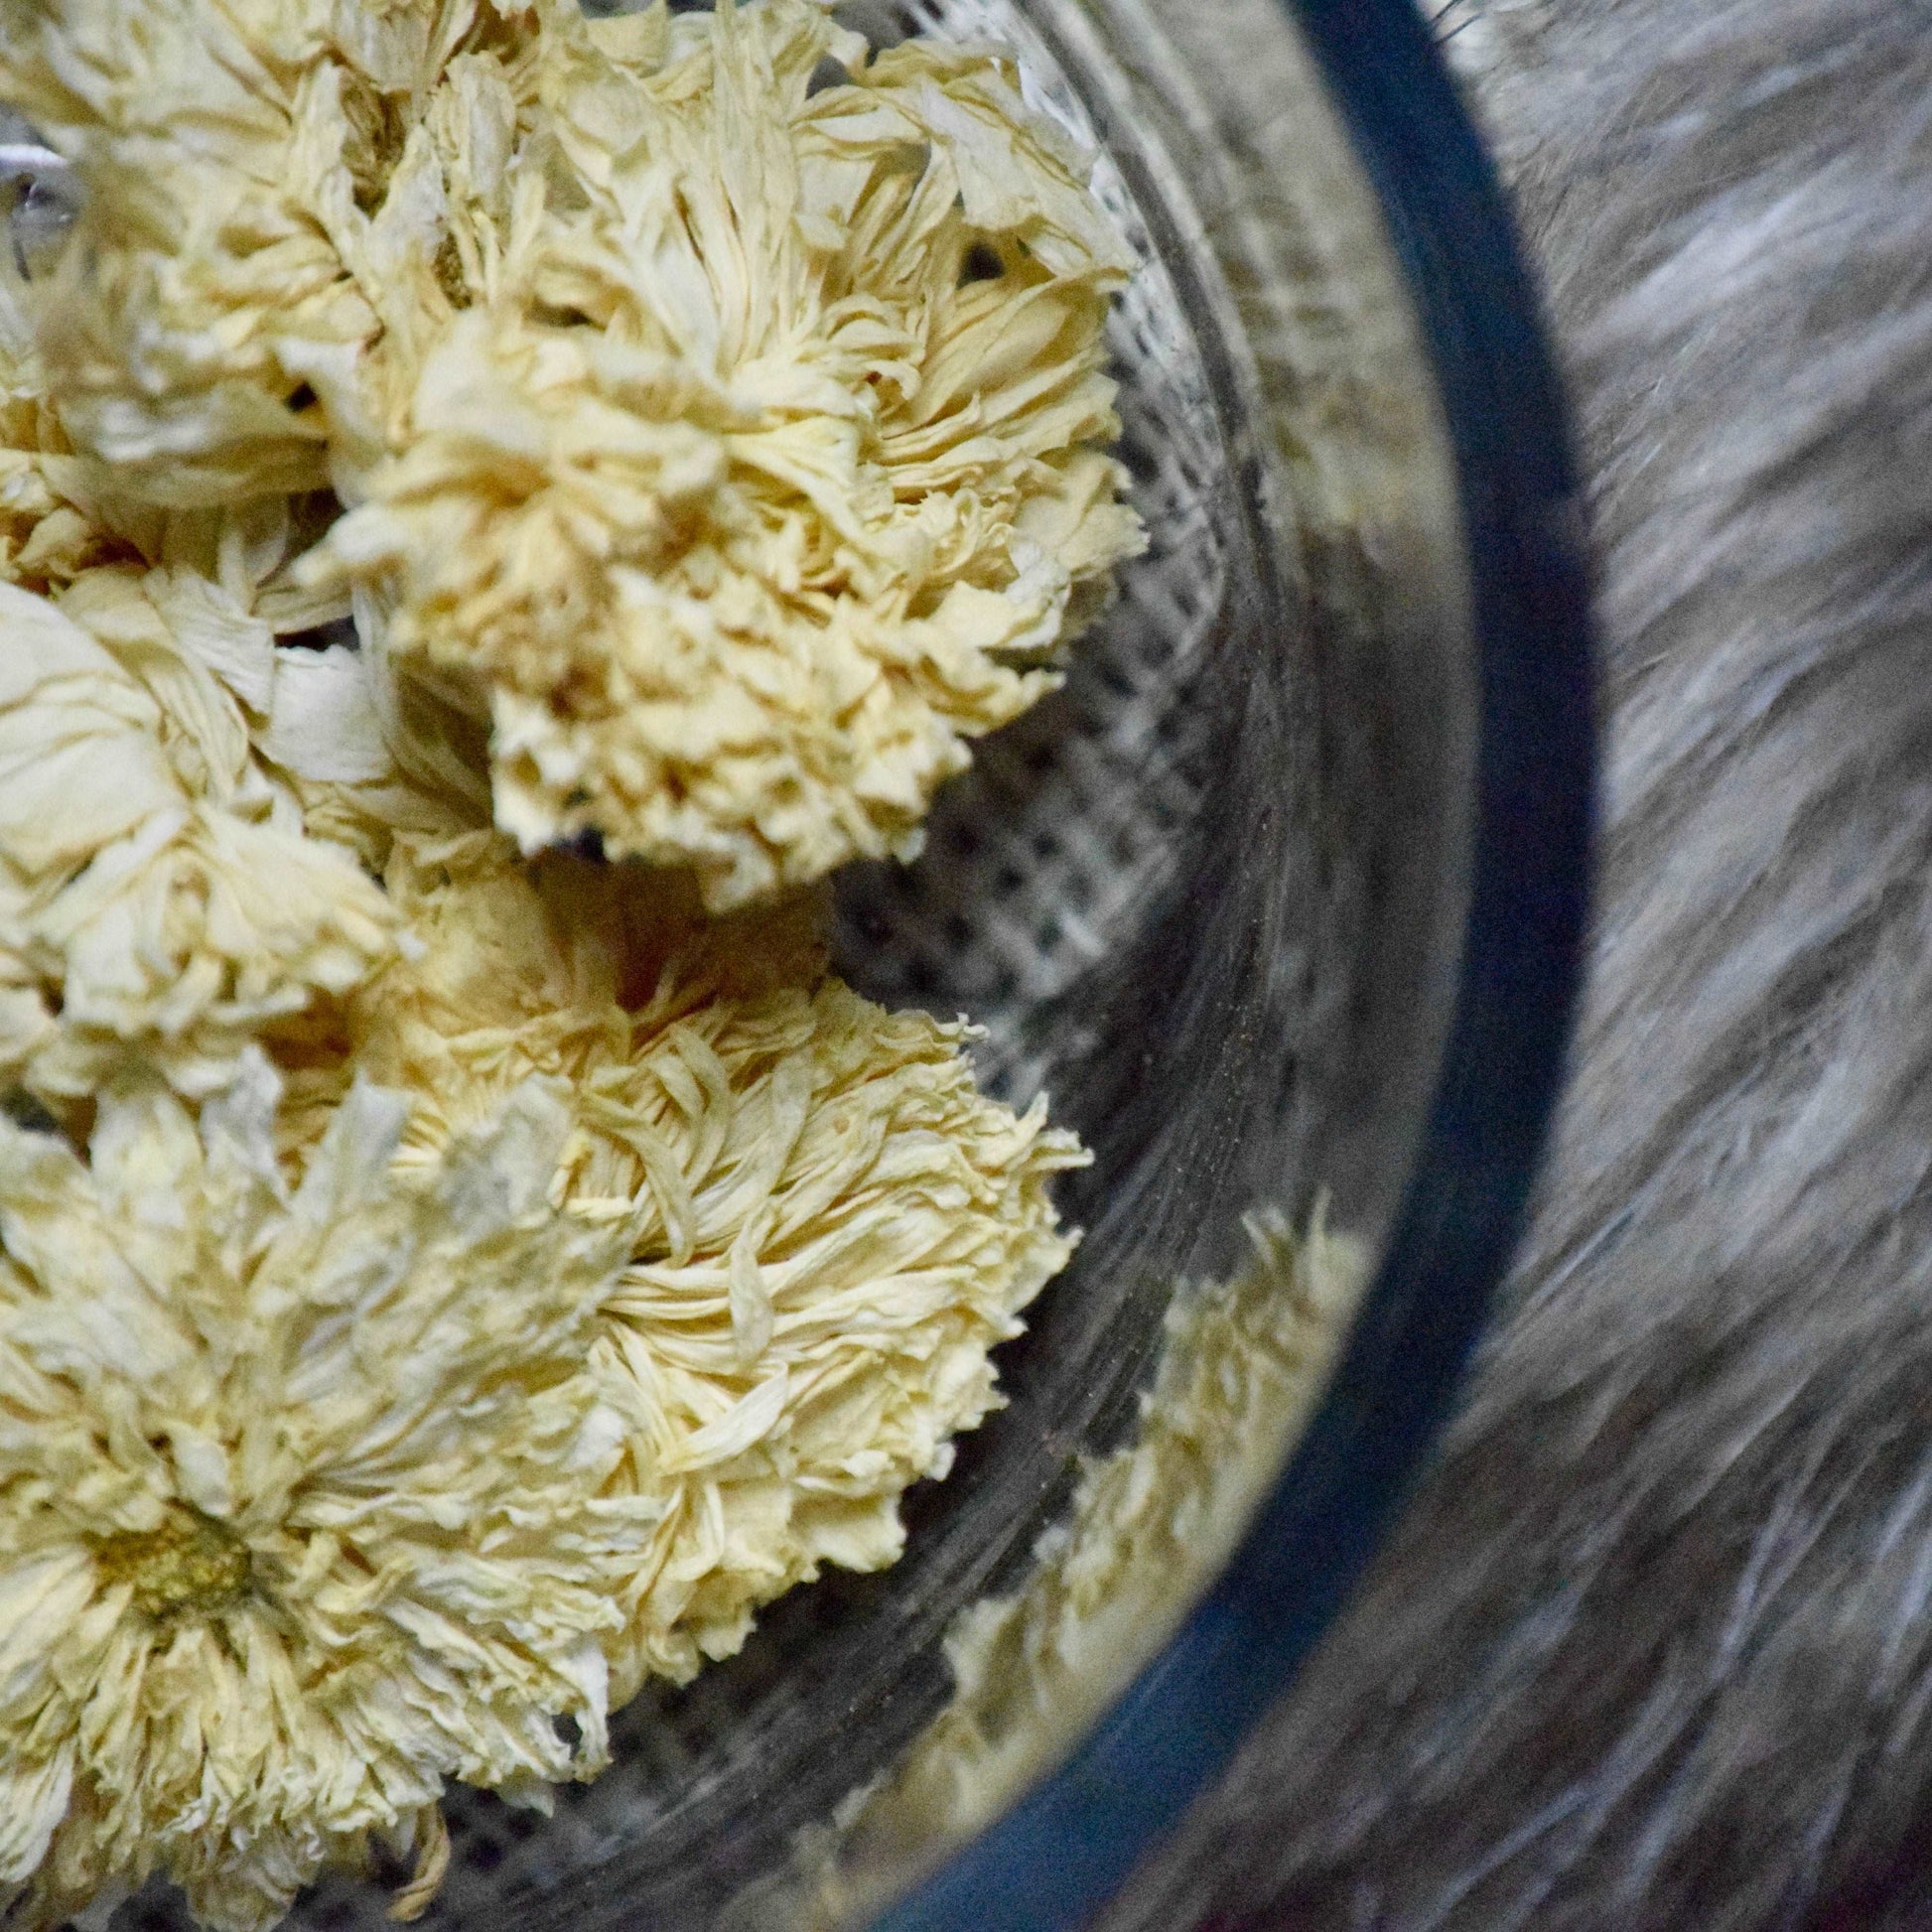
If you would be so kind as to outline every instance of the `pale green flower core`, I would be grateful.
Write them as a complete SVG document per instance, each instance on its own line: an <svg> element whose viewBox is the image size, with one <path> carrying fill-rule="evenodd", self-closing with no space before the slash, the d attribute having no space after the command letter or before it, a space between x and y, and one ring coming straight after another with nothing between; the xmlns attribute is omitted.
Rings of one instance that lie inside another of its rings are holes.
<svg viewBox="0 0 1932 1932"><path fill-rule="evenodd" d="M229 1527L187 1506L171 1506L161 1525L152 1531L118 1533L89 1540L98 1576L107 1587L127 1586L133 1606L142 1614L158 1621L188 1615L205 1615L231 1606L251 1588L252 1563L247 1546Z"/></svg>

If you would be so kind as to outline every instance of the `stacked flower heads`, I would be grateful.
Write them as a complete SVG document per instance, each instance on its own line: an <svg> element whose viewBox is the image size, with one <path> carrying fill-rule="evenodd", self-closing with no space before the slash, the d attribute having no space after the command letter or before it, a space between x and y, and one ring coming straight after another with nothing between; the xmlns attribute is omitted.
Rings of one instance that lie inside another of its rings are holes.
<svg viewBox="0 0 1932 1932"><path fill-rule="evenodd" d="M1043 654L1138 538L1118 493L1098 328L1125 261L1079 183L1080 158L1020 106L1010 63L910 44L879 58L798 0L593 23L553 0L0 0L0 96L75 163L78 214L0 262L0 1916L49 1928L164 1874L221 1932L259 1932L323 1869L404 1860L403 1916L432 1896L448 1852L437 1800L452 1779L530 1805L605 1763L607 1715L652 1676L680 1679L742 1644L760 1605L829 1565L876 1569L900 1553L899 1501L998 1401L990 1352L1071 1252L1048 1193L1078 1142L976 1091L963 1026L878 1009L828 973L813 879L852 854L903 848L958 747L1044 688Z"/></svg>
<svg viewBox="0 0 1932 1932"><path fill-rule="evenodd" d="M496 822L527 852L595 831L608 852L690 869L714 911L810 882L851 857L911 856L934 788L967 762L967 741L1015 717L1055 682L1049 660L1142 538L1107 446L1118 433L1101 326L1132 259L1083 185L1087 158L1022 102L1010 61L913 41L877 56L805 0L586 22L564 0L367 9L313 0L152 0L134 36L106 0L9 0L20 21L0 80L77 164L89 192L78 234L51 277L43 335L61 384L63 429L128 495L175 509L332 485L348 506L308 581L365 589L373 643L488 726Z"/></svg>

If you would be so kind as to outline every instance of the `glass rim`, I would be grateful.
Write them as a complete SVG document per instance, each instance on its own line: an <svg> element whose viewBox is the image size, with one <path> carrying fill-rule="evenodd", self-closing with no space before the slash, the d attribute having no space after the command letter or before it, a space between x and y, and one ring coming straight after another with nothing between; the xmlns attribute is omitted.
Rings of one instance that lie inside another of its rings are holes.
<svg viewBox="0 0 1932 1932"><path fill-rule="evenodd" d="M875 1932L1061 1932L1085 1922L1227 1764L1336 1614L1427 1457L1516 1244L1562 1079L1586 953L1594 816L1593 647L1581 506L1567 413L1537 299L1495 174L1424 19L1411 0L1285 0L1377 198L1430 359L1453 460L1477 663L1478 736L1468 903L1451 1020L1413 1168L1378 1269L1311 1423L1228 1563L1174 1634L1063 1762L872 1925Z"/></svg>

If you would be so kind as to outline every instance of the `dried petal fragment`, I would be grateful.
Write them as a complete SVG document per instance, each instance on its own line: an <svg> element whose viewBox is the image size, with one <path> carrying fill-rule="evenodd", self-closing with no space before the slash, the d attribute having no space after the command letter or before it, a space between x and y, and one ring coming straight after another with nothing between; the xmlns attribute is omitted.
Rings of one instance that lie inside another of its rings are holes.
<svg viewBox="0 0 1932 1932"><path fill-rule="evenodd" d="M421 837L453 836L488 823L488 793L483 740L466 719L420 680L398 681L381 651L334 642L327 647L278 649L272 703L254 741L257 758L295 793L310 834L352 849L370 872L380 877L398 831Z"/></svg>
<svg viewBox="0 0 1932 1932"><path fill-rule="evenodd" d="M823 973L801 906L701 925L676 904L650 915L650 876L553 855L532 875L490 834L433 846L399 842L389 884L424 945L351 1004L355 1066L415 1096L405 1158L426 1158L534 1071L561 1079L576 1122L555 1185L560 1202L593 1224L631 1224L628 1263L606 1298L594 1359L625 1434L610 1493L646 1507L657 1527L621 1593L627 1627L612 1641L613 1690L621 1699L652 1674L681 1678L742 1644L757 1607L831 1563L865 1570L891 1564L903 1547L897 1500L909 1482L949 1466L951 1437L997 1404L989 1348L1019 1331L1019 1312L1071 1252L1047 1195L1051 1174L1085 1159L1071 1135L1046 1129L1041 1105L1022 1118L976 1092L958 1027L882 1011ZM326 1103L348 1072L340 1066L298 1076L284 1131L305 1142L303 1092Z"/></svg>
<svg viewBox="0 0 1932 1932"><path fill-rule="evenodd" d="M216 1932L259 1932L326 1863L357 1862L373 1832L435 1856L434 1807L447 1777L529 1796L546 1780L593 1774L605 1757L606 1673L600 1650L648 1525L633 1505L595 1498L616 1460L619 1430L583 1365L588 1319L623 1250L625 1228L550 1212L543 1195L568 1119L557 1097L533 1083L413 1178L390 1165L408 1102L358 1083L345 1098L292 1196L280 1185L270 1142L276 1083L258 1057L200 1123L159 1086L118 1086L103 1093L85 1167L62 1140L0 1123L0 1892L23 1894L22 1927L51 1927L87 1902L165 1871Z"/></svg>

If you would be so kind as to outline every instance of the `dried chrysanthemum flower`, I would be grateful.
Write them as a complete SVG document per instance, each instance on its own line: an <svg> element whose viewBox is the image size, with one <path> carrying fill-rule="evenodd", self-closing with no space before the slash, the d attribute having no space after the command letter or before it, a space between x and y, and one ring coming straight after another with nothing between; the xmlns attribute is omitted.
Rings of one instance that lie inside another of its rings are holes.
<svg viewBox="0 0 1932 1932"><path fill-rule="evenodd" d="M539 1801L547 1781L592 1774L606 1757L606 1642L649 1524L607 1489L624 1429L584 1369L587 1322L628 1238L621 1220L556 1215L544 1199L568 1114L537 1082L408 1176L390 1160L409 1102L359 1083L345 1095L291 1195L272 1157L275 1078L257 1056L195 1121L156 1083L103 1090L85 1165L63 1139L0 1123L0 1904L25 1894L17 1924L43 1928L159 1870L180 1883L199 1918L223 1932L268 1927L325 1863L359 1862L373 1835L437 1861L439 1794L450 1777Z"/></svg>
<svg viewBox="0 0 1932 1932"><path fill-rule="evenodd" d="M910 855L934 787L968 760L964 742L1013 718L1055 681L1040 660L1068 628L1069 613L1141 539L1107 444L1118 432L1101 325L1132 260L1083 184L1085 156L1022 102L1010 61L912 41L878 56L804 0L727 1L617 42L553 8L540 44L540 139L552 146L548 207L527 172L480 305L457 317L424 354L395 459L377 470L328 545L343 570L386 588L397 605L383 647L470 683L491 723L496 821L527 851L595 829L611 853L693 867L713 910L810 881L852 856ZM811 89L825 59L844 62L850 83Z"/></svg>
<svg viewBox="0 0 1932 1932"><path fill-rule="evenodd" d="M158 565L207 576L278 635L323 626L346 615L347 601L339 591L297 582L292 566L322 533L339 506L329 492L253 495L236 501L183 508L153 502L142 495L140 465L116 466L74 446L59 400L67 387L50 369L32 319L49 294L30 286L23 272L28 246L16 225L0 249L0 581L57 596L86 572L102 565ZM72 343L59 316L42 316L55 345ZM41 239L37 259L43 270L58 257L58 244Z"/></svg>
<svg viewBox="0 0 1932 1932"><path fill-rule="evenodd" d="M1091 1728L1228 1560L1322 1395L1369 1278L1369 1255L1359 1238L1330 1229L1319 1203L1301 1237L1273 1207L1244 1218L1254 1249L1224 1282L1181 1285L1170 1304L1153 1384L1142 1392L1136 1437L1104 1457L1084 1457L1069 1512L1035 1543L1033 1569L1018 1593L983 1596L955 1616L943 1644L955 1684L951 1701L832 1840L788 1923L820 1931L863 1923L1000 1814Z"/></svg>
<svg viewBox="0 0 1932 1932"><path fill-rule="evenodd" d="M250 753L248 701L265 713L272 707L276 657L268 629L198 573L103 568L81 574L59 608L14 586L0 585L0 1092L19 1084L46 1100L80 1099L131 1059L156 1067L183 1092L206 1093L228 1079L237 1056L264 1028L362 981L397 945L398 922L387 900L345 850L306 835L293 796L271 784Z"/></svg>
<svg viewBox="0 0 1932 1932"><path fill-rule="evenodd" d="M34 304L66 430L131 499L175 509L316 490L351 476L381 452L392 380L408 380L415 346L465 300L434 121L470 130L458 214L504 192L487 159L508 145L490 117L518 112L508 90L536 22L516 0L404 0L377 6L354 0L5 0L0 10L0 95L75 166L80 210L72 232L36 287Z"/></svg>
<svg viewBox="0 0 1932 1932"><path fill-rule="evenodd" d="M103 567L156 565L205 576L274 633L301 631L328 623L343 614L348 602L338 591L299 581L292 566L323 532L333 511L334 498L267 496L213 508L173 511L142 502L118 489L113 472L73 450L0 247L0 582L58 598L87 573Z"/></svg>
<svg viewBox="0 0 1932 1932"><path fill-rule="evenodd" d="M626 1626L612 1641L614 1695L626 1696L651 1674L681 1678L742 1644L756 1608L829 1563L867 1570L892 1563L903 1545L897 1504L910 1481L946 1470L953 1437L997 1403L989 1348L1019 1330L1019 1312L1070 1253L1047 1194L1052 1174L1085 1159L1071 1135L1045 1129L1042 1105L1020 1117L976 1091L959 1028L877 1008L825 973L806 904L702 924L689 907L652 906L650 876L559 855L520 868L505 841L486 833L433 845L399 840L388 883L422 944L348 1004L353 1037L346 1059L296 1074L283 1132L300 1147L355 1067L414 1098L403 1158L427 1159L533 1072L559 1079L576 1116L553 1190L570 1213L632 1226L627 1263L605 1297L593 1361L625 1435L609 1493L644 1506L655 1520L647 1552L620 1590Z"/></svg>
<svg viewBox="0 0 1932 1932"><path fill-rule="evenodd" d="M1019 1117L977 1091L957 1028L916 1013L888 1014L832 979L750 1005L711 1001L669 1025L622 1070L600 1080L571 1198L642 1203L650 1217L604 1309L605 1327L592 1358L628 1429L616 1489L665 1509L647 1561L623 1591L629 1621L613 1662L621 1691L655 1673L681 1677L742 1645L757 1607L830 1564L863 1572L893 1564L904 1549L898 1499L913 1480L947 1473L955 1437L999 1404L989 1348L1021 1332L1020 1312L1069 1258L1048 1192L1051 1175L1086 1159L1071 1134L1045 1130L1043 1104Z"/></svg>
<svg viewBox="0 0 1932 1932"><path fill-rule="evenodd" d="M850 856L911 853L932 790L966 761L965 741L1012 718L1052 684L1043 661L1140 537L1107 444L1117 433L1101 324L1132 260L1084 186L1085 156L1022 101L1007 58L911 42L878 56L804 0L588 22L568 0L407 0L376 12L340 1L9 0L0 85L75 163L84 199L76 230L35 295L64 431L94 463L93 488L179 512L333 486L356 508L337 532L335 570L379 588L384 647L453 677L493 733L497 819L527 850L596 829L612 852L693 867L714 909L814 879ZM850 82L811 90L825 59L843 63Z"/></svg>

